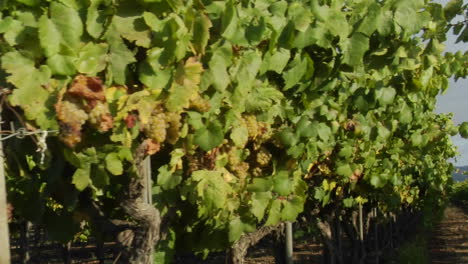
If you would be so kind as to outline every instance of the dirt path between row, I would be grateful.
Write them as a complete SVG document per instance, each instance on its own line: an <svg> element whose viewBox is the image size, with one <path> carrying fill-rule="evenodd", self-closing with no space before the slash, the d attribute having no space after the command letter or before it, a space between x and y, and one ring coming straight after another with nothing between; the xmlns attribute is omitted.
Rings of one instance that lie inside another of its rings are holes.
<svg viewBox="0 0 468 264"><path fill-rule="evenodd" d="M444 217L440 224L436 228L432 237L429 242L429 246L431 261L432 264L468 264L468 211L455 206L449 206L444 213Z"/></svg>

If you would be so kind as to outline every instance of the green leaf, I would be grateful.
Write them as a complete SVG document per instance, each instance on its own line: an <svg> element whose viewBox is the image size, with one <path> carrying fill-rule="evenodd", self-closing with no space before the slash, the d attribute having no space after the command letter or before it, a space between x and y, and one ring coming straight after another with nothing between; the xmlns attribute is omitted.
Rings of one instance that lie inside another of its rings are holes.
<svg viewBox="0 0 468 264"><path fill-rule="evenodd" d="M288 199L283 202L283 206L284 206L281 213L281 220L284 221L295 221L298 216L304 209L304 199L297 196L295 196L291 199Z"/></svg>
<svg viewBox="0 0 468 264"><path fill-rule="evenodd" d="M252 183L251 183L247 185L247 189L248 191L257 193L258 192L269 192L271 189L273 185L271 178L260 178L256 177L258 178L253 178Z"/></svg>
<svg viewBox="0 0 468 264"><path fill-rule="evenodd" d="M445 18L449 23L457 14L461 14L463 11L462 7L463 5L463 0L451 0L445 5L444 10Z"/></svg>
<svg viewBox="0 0 468 264"><path fill-rule="evenodd" d="M28 6L35 6L39 5L40 1L38 0L16 0L16 1L24 4Z"/></svg>
<svg viewBox="0 0 468 264"><path fill-rule="evenodd" d="M92 171L95 173L92 173L92 182L94 186L100 189L102 189L109 185L110 183L110 179L109 175L105 169L104 166L98 166L96 170Z"/></svg>
<svg viewBox="0 0 468 264"><path fill-rule="evenodd" d="M346 208L350 208L353 207L354 203L354 198L350 197L349 198L343 199L343 204Z"/></svg>
<svg viewBox="0 0 468 264"><path fill-rule="evenodd" d="M54 74L67 76L74 75L76 71L75 64L76 58L74 57L61 55L59 54L55 54L47 59L47 64L52 72Z"/></svg>
<svg viewBox="0 0 468 264"><path fill-rule="evenodd" d="M17 87L13 90L13 94L9 97L10 103L15 106L20 106L25 112L25 117L29 120L35 120L38 125L43 129L56 128L58 126L53 109L54 102L49 100L50 92L45 89L42 85L46 85L49 81L51 76L51 70L46 66L42 66L38 69L34 67L34 61L21 55L19 52L14 51L6 54L2 57L2 67L9 75L6 80Z"/></svg>
<svg viewBox="0 0 468 264"><path fill-rule="evenodd" d="M338 154L339 156L344 158L348 158L352 156L354 152L354 147L350 145L346 145L342 147Z"/></svg>
<svg viewBox="0 0 468 264"><path fill-rule="evenodd" d="M459 133L461 136L462 137L466 139L467 137L468 139L468 122L463 122L459 127Z"/></svg>
<svg viewBox="0 0 468 264"><path fill-rule="evenodd" d="M384 186L386 182L380 175L375 174L371 176L370 182L372 186L376 188L380 188Z"/></svg>
<svg viewBox="0 0 468 264"><path fill-rule="evenodd" d="M91 184L90 177L90 168L88 167L84 168L78 168L73 175L72 180L72 182L75 186L78 191L82 191L89 186L90 182Z"/></svg>
<svg viewBox="0 0 468 264"><path fill-rule="evenodd" d="M193 88L176 84L173 84L169 91L170 93L168 98L166 104L167 109L172 112L177 112L189 107L190 101L191 98L195 96L196 92Z"/></svg>
<svg viewBox="0 0 468 264"><path fill-rule="evenodd" d="M282 201L277 199L275 200L273 200L272 204L268 212L268 217L265 223L265 226L269 226L278 224L280 222L281 218L281 211Z"/></svg>
<svg viewBox="0 0 468 264"><path fill-rule="evenodd" d="M408 124L412 122L413 118L413 115L410 107L405 103L403 106L398 109L399 115L399 121L404 124Z"/></svg>
<svg viewBox="0 0 468 264"><path fill-rule="evenodd" d="M351 168L349 164L339 164L337 168L337 174L346 178L348 178L353 174L353 170Z"/></svg>
<svg viewBox="0 0 468 264"><path fill-rule="evenodd" d="M388 87L383 87L385 88L380 88L380 89L376 91L376 98L380 103L381 105L385 105L392 104L394 100L396 95L396 91L394 88Z"/></svg>
<svg viewBox="0 0 468 264"><path fill-rule="evenodd" d="M233 191L229 184L225 181L221 172L217 171L200 170L192 173L191 178L198 183L196 186L197 195L200 199L199 206L199 216L208 216L210 217L216 213L219 209L225 209L226 204L228 199L228 195Z"/></svg>
<svg viewBox="0 0 468 264"><path fill-rule="evenodd" d="M233 243L234 242L238 240L240 238L244 231L243 224L240 218L241 217L237 217L230 221L229 226L229 233L228 238L229 236L229 242Z"/></svg>
<svg viewBox="0 0 468 264"><path fill-rule="evenodd" d="M278 134L278 137L281 143L287 147L292 146L296 144L298 139L297 138L295 134L295 133L292 132L292 129L288 128L287 128L283 130Z"/></svg>
<svg viewBox="0 0 468 264"><path fill-rule="evenodd" d="M361 23L358 28L358 32L360 32L370 37L373 32L377 29L377 20L380 13L382 12L379 4L375 3L371 3L368 7L368 10L366 15Z"/></svg>
<svg viewBox="0 0 468 264"><path fill-rule="evenodd" d="M260 72L261 73L272 70L279 74L281 74L289 61L290 57L290 50L281 48L279 49L273 53L270 52L266 53Z"/></svg>
<svg viewBox="0 0 468 264"><path fill-rule="evenodd" d="M162 187L163 190L168 190L172 189L178 185L182 182L182 176L177 172L172 172L169 170L167 165L165 165L158 169L157 184Z"/></svg>
<svg viewBox="0 0 468 264"><path fill-rule="evenodd" d="M289 69L283 73L283 77L285 81L285 84L283 88L285 90L287 90L299 83L302 78L306 74L308 65L307 60L302 58L301 54L297 54L292 62L290 62Z"/></svg>
<svg viewBox="0 0 468 264"><path fill-rule="evenodd" d="M240 125L233 128L230 137L234 143L237 147L241 148L245 147L246 144L248 140L248 131L247 127L243 125Z"/></svg>
<svg viewBox="0 0 468 264"><path fill-rule="evenodd" d="M410 139L413 146L418 147L422 145L423 143L423 138L421 134L419 133L416 133L412 134Z"/></svg>
<svg viewBox="0 0 468 264"><path fill-rule="evenodd" d="M326 142L327 141L329 140L332 135L332 132L330 127L324 123L319 123L317 126L317 131L319 138Z"/></svg>
<svg viewBox="0 0 468 264"><path fill-rule="evenodd" d="M294 2L289 5L288 12L288 16L293 23L294 23L295 29L301 32L306 32L304 31L308 28L312 21L312 14L307 7L303 6L300 2Z"/></svg>
<svg viewBox="0 0 468 264"><path fill-rule="evenodd" d="M236 75L236 79L238 86L245 90L253 85L256 76L259 71L262 62L261 58L261 54L257 51L253 52L246 52L242 58L239 67L239 69Z"/></svg>
<svg viewBox="0 0 468 264"><path fill-rule="evenodd" d="M108 154L107 154L105 159L106 169L111 173L114 175L121 175L123 172L123 165L118 154L119 153L110 153Z"/></svg>
<svg viewBox="0 0 468 264"><path fill-rule="evenodd" d="M265 22L265 18L264 17L260 17L258 22L250 24L246 29L245 36L248 42L252 45L258 45L264 38L265 33L266 35L267 30L267 26Z"/></svg>
<svg viewBox="0 0 468 264"><path fill-rule="evenodd" d="M214 85L216 89L223 92L230 83L230 79L231 79L227 71L227 64L225 58L226 57L230 55L228 54L223 53L223 51L216 51L211 59L209 63L209 69L212 74L213 82Z"/></svg>
<svg viewBox="0 0 468 264"><path fill-rule="evenodd" d="M81 43L80 39L83 33L83 24L79 14L77 10L73 8L69 7L57 2L52 2L49 9L50 13L50 18L52 23L60 34L61 38L61 43L67 46L72 49L77 49Z"/></svg>
<svg viewBox="0 0 468 264"><path fill-rule="evenodd" d="M421 12L421 11L404 6L405 7L398 8L395 12L394 17L394 21L405 30L408 36L417 33L429 22L431 18L429 14L425 12Z"/></svg>
<svg viewBox="0 0 468 264"><path fill-rule="evenodd" d="M121 36L131 42L133 42L138 46L146 48L150 48L151 38L151 33L143 17L143 10L137 3L124 1L119 4L117 10L117 14L112 17L112 22L115 27L115 29L119 32Z"/></svg>
<svg viewBox="0 0 468 264"><path fill-rule="evenodd" d="M293 190L293 186L291 181L289 178L289 173L286 171L279 171L275 176L274 174L273 180L274 182L273 191L277 193L281 196L286 196L290 194Z"/></svg>
<svg viewBox="0 0 468 264"><path fill-rule="evenodd" d="M4 28L5 32L3 36L7 43L12 46L15 46L25 41L25 28L24 24L20 21L16 20L12 20L11 23L9 21L5 27L7 28Z"/></svg>
<svg viewBox="0 0 468 264"><path fill-rule="evenodd" d="M62 37L58 29L52 21L44 14L39 21L39 36L40 44L44 51L45 55L49 57L58 53L60 49L60 42L62 41Z"/></svg>
<svg viewBox="0 0 468 264"><path fill-rule="evenodd" d="M218 122L211 122L206 126L201 128L196 131L194 137L194 141L199 147L205 151L208 151L219 145L223 142L224 136L224 134L222 128Z"/></svg>
<svg viewBox="0 0 468 264"><path fill-rule="evenodd" d="M343 62L351 66L358 66L363 64L363 58L365 54L369 48L369 38L365 35L356 31L347 42L347 46L343 47L344 51Z"/></svg>
<svg viewBox="0 0 468 264"><path fill-rule="evenodd" d="M108 10L100 10L99 8L101 4L104 0L90 0L90 5L87 10L86 23L86 29L89 35L96 39L98 39L104 32L105 26L110 18L110 15L108 14Z"/></svg>
<svg viewBox="0 0 468 264"><path fill-rule="evenodd" d="M270 203L270 200L272 200L272 196L271 192L254 192L252 196L252 200L251 211L254 216L259 220L257 221L262 221L264 217L267 208Z"/></svg>
<svg viewBox="0 0 468 264"><path fill-rule="evenodd" d="M303 116L299 121L297 124L296 129L297 134L302 137L307 138L313 138L317 137L317 130L314 126L310 119L306 116Z"/></svg>
<svg viewBox="0 0 468 264"><path fill-rule="evenodd" d="M106 34L106 38L109 44L109 66L107 69L109 79L113 80L115 84L125 85L127 80L126 73L127 65L136 61L132 52L130 51L121 38L116 26L113 22Z"/></svg>
<svg viewBox="0 0 468 264"><path fill-rule="evenodd" d="M207 44L210 37L209 29L213 26L209 18L205 14L201 13L200 13L196 15L195 20L193 26L193 37L192 42L195 49L198 53L203 54L205 53L205 48Z"/></svg>
<svg viewBox="0 0 468 264"><path fill-rule="evenodd" d="M79 53L77 61L75 63L76 68L79 72L87 74L93 76L100 72L104 70L107 65L107 59L108 45L104 43L96 44L90 42L82 48Z"/></svg>

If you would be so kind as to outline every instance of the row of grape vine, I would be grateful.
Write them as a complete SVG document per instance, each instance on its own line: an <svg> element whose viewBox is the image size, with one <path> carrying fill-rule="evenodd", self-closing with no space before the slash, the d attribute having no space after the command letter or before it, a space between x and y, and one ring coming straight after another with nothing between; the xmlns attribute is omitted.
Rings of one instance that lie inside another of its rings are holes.
<svg viewBox="0 0 468 264"><path fill-rule="evenodd" d="M121 261L128 263L152 263L151 252L155 246L157 262L168 261L174 252L189 251L204 255L229 248L245 236L286 221L294 221L302 215L327 226L335 219L347 219L361 205L370 204L385 213L394 213L408 206L416 208L427 202L438 203L445 199L453 166L448 160L457 154L450 137L458 132L449 115L434 113L436 96L448 88L448 78L467 76L467 53L444 53L445 34L452 28L464 42L468 35L466 22L450 24L453 18L467 12L462 0L454 0L445 6L426 0L349 1L345 0L306 0L300 1L246 0L138 0L13 0L0 2L1 65L3 84L11 92L4 103L7 108L4 119L29 130L59 130L58 136L49 135L44 159L36 151L39 138L9 141L6 145L9 199L20 217L45 225L56 240L69 241L85 226L101 237L112 236L125 248ZM141 164L145 156L151 156L153 172L153 207L143 203ZM233 262L241 263L244 256L233 256Z"/></svg>

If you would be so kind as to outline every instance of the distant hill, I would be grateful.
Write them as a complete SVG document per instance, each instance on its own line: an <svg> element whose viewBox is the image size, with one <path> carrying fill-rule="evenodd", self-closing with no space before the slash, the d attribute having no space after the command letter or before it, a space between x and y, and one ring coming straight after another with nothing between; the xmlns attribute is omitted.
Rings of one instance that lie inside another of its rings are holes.
<svg viewBox="0 0 468 264"><path fill-rule="evenodd" d="M455 182L467 180L468 178L468 174L468 166L458 166L460 167L455 167L455 171L452 174L452 176ZM463 174L466 173L467 173L467 174Z"/></svg>

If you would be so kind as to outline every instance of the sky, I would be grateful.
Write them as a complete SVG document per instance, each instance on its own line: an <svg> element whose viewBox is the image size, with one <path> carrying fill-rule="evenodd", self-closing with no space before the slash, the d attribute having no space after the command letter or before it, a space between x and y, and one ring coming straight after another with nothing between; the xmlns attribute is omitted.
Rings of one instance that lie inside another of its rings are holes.
<svg viewBox="0 0 468 264"><path fill-rule="evenodd" d="M457 125L463 122L468 122L468 79L460 79L456 82L452 78L450 81L450 85L445 94L439 95L437 99L436 112L441 113L454 113L454 123ZM458 135L452 138L453 142L458 148L459 155L454 162L456 166L468 166L468 139L463 139ZM468 49L468 43L461 42L456 44L456 36L449 34L446 44L446 51L453 52L459 51L466 52ZM448 2L448 0L439 0L433 2L438 2L444 4ZM463 1L466 4L468 0Z"/></svg>

